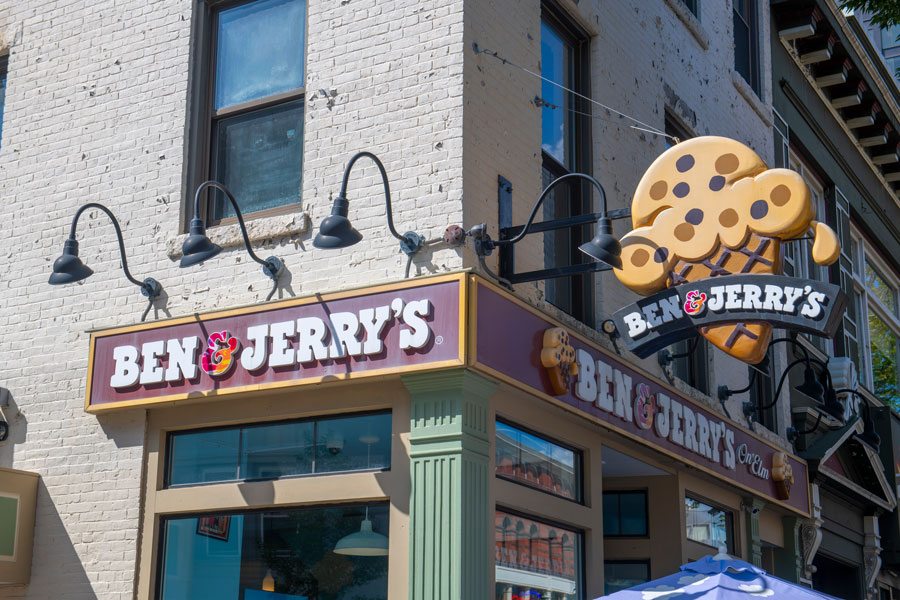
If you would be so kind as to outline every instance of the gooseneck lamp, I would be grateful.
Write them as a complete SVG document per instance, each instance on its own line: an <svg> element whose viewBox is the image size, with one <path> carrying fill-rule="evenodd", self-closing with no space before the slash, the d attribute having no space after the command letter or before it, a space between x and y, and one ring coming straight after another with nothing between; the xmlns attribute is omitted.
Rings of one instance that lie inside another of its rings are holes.
<svg viewBox="0 0 900 600"><path fill-rule="evenodd" d="M264 260L257 256L252 249L241 211L233 195L224 185L216 181L210 180L201 184L195 193L193 217L190 222L189 236L182 246L182 257L179 266L183 268L199 264L219 254L223 250L220 246L214 243L207 237L204 220L200 216L200 200L201 194L206 188L210 187L220 190L230 202L235 212L246 249L252 259L263 266L264 273L276 282L284 268L283 260L273 256Z"/></svg>
<svg viewBox="0 0 900 600"><path fill-rule="evenodd" d="M347 196L347 190L351 171L356 162L363 157L370 158L378 168L382 179L385 198L387 223L389 231L400 243L401 250L408 255L414 255L425 243L424 237L415 232L409 231L402 235L398 233L394 225L392 215L392 203L387 175L383 164L377 156L366 150L353 155L345 167L341 188L333 203L331 215L325 218L319 227L319 231L313 241L313 246L322 249L336 249L349 247L359 242L363 236L352 225L348 217L349 202Z"/></svg>
<svg viewBox="0 0 900 600"><path fill-rule="evenodd" d="M866 398L857 391L849 388L835 390L835 394L848 393L856 396L861 400L860 404L864 409L864 431L860 434L854 436L855 439L862 444L867 446L877 454L879 451L881 439L879 434L875 431L874 422L871 412L871 408Z"/></svg>
<svg viewBox="0 0 900 600"><path fill-rule="evenodd" d="M596 179L589 175L580 173L569 173L554 180L544 189L533 207L525 226L518 234L508 239L495 241L488 239L488 243L480 244L489 252L495 247L516 244L528 234L540 207L553 188L563 182L576 178L585 179L591 183L598 192L601 200L601 211L597 223L596 233L593 239L579 246L579 250L592 257L597 261L608 265L614 268L622 268L620 241L612 233L612 222L608 215L607 199L603 187Z"/></svg>
<svg viewBox="0 0 900 600"><path fill-rule="evenodd" d="M141 293L152 301L160 295L163 286L151 276L141 281L133 277L128 267L121 230L118 221L110 210L102 204L96 203L86 203L76 211L71 226L69 237L65 242L62 254L56 259L53 265L53 271L49 279L49 285L60 285L74 283L83 280L93 274L92 270L81 261L78 255L78 243L75 237L78 220L87 209L97 209L105 213L110 219L114 227L118 243L122 267L126 277L130 282L140 287Z"/></svg>

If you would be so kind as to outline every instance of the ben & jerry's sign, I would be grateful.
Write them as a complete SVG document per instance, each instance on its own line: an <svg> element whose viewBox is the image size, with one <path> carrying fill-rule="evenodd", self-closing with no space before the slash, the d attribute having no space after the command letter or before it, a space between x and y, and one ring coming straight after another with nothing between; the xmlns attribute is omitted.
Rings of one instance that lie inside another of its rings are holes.
<svg viewBox="0 0 900 600"><path fill-rule="evenodd" d="M846 297L835 285L783 277L783 245L810 234L813 239L812 258L820 266L835 263L841 250L835 233L826 224L815 221L815 210L808 187L798 173L785 169L769 169L759 156L743 144L725 137L698 137L675 145L657 158L640 180L631 206L633 229L621 239L623 268L614 270L620 282L648 299L618 311L613 318L627 348L642 358L676 341L699 334L730 355L755 365L765 356L774 326L833 337L846 302Z"/></svg>
<svg viewBox="0 0 900 600"><path fill-rule="evenodd" d="M315 383L329 379L342 379L463 364L460 301L465 280L459 275L329 296L299 299L233 311L92 333L92 353L86 405L88 412L261 389Z"/></svg>
<svg viewBox="0 0 900 600"><path fill-rule="evenodd" d="M544 315L493 286L478 282L473 290L477 300L474 326L469 331L475 338L475 366L513 385L551 398L615 431L727 481L805 515L809 512L806 464L800 459L767 442L726 418L683 396L644 373L560 327Z"/></svg>

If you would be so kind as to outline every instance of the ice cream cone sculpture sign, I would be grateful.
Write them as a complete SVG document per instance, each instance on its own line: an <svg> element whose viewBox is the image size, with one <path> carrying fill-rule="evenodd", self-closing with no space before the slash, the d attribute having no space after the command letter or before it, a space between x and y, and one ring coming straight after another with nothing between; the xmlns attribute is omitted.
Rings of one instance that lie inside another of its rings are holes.
<svg viewBox="0 0 900 600"><path fill-rule="evenodd" d="M798 173L784 168L770 169L754 151L735 140L710 136L690 139L667 150L650 165L637 186L631 209L633 230L622 237L622 269L615 269L616 276L627 288L654 299L619 311L614 319L630 350L647 355L675 341L699 333L724 352L753 365L764 358L774 325L832 336L846 301L837 286L783 277L782 245L800 237L813 236L812 259L821 266L835 263L841 251L836 234L828 225L817 221L808 186Z"/></svg>

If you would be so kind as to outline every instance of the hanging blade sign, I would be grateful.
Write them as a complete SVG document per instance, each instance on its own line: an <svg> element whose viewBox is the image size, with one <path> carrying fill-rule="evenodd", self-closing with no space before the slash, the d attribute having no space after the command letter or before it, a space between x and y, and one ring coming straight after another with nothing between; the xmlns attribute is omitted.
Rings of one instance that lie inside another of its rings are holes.
<svg viewBox="0 0 900 600"><path fill-rule="evenodd" d="M643 359L676 342L697 335L699 328L730 323L769 323L775 327L794 330L831 338L836 333L848 299L837 285L776 275L757 275L739 274L711 278L684 284L660 291L618 311L612 317L627 349ZM741 330L736 328L734 338L741 334ZM748 330L744 335L753 335Z"/></svg>

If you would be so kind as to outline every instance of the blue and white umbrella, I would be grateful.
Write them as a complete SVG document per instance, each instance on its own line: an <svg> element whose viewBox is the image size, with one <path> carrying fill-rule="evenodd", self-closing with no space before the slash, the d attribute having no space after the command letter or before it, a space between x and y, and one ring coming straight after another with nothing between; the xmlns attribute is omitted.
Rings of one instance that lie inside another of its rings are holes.
<svg viewBox="0 0 900 600"><path fill-rule="evenodd" d="M751 600L755 598L763 598L799 600L840 600L833 597L787 581L768 574L763 570L746 562L732 558L720 551L717 555L704 557L698 561L681 566L680 572L646 583L637 585L603 597L603 600Z"/></svg>

